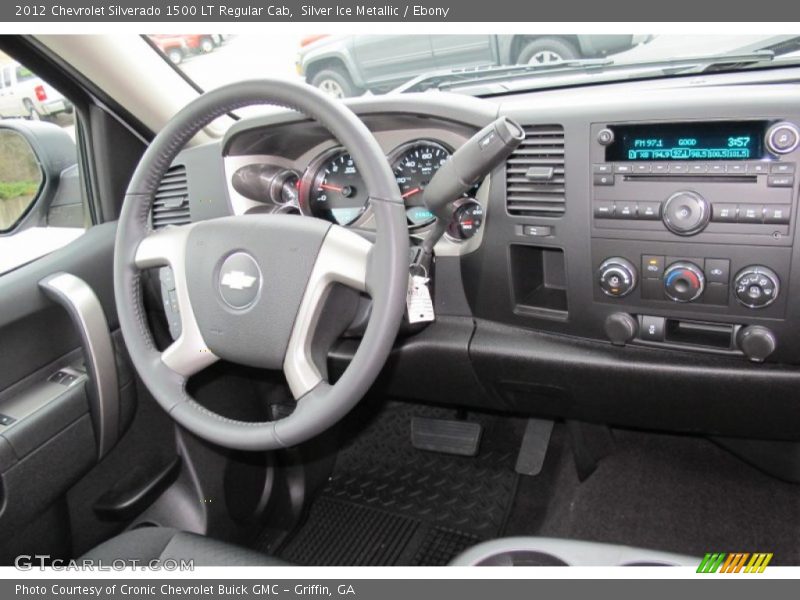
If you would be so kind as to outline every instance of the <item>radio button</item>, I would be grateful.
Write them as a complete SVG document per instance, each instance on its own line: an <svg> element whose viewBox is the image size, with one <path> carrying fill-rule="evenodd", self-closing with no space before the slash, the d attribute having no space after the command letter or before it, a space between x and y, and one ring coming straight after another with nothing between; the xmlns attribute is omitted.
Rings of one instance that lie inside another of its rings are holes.
<svg viewBox="0 0 800 600"><path fill-rule="evenodd" d="M651 173L651 165L648 163L639 163L633 165L634 172L639 173Z"/></svg>
<svg viewBox="0 0 800 600"><path fill-rule="evenodd" d="M708 172L708 163L692 163L689 167L689 171L694 174L700 174Z"/></svg>
<svg viewBox="0 0 800 600"><path fill-rule="evenodd" d="M795 163L776 163L771 165L770 170L771 173L782 174L791 174L795 172Z"/></svg>
<svg viewBox="0 0 800 600"><path fill-rule="evenodd" d="M616 173L623 174L627 174L632 172L632 165L628 164L615 164L614 166L614 170Z"/></svg>
<svg viewBox="0 0 800 600"><path fill-rule="evenodd" d="M767 185L771 187L792 187L794 184L794 175L776 175L772 174L768 176L768 180Z"/></svg>
<svg viewBox="0 0 800 600"><path fill-rule="evenodd" d="M755 163L747 163L747 172L751 173L760 174L765 174L769 172L770 167L769 163L761 162Z"/></svg>
<svg viewBox="0 0 800 600"><path fill-rule="evenodd" d="M669 165L669 169L670 173L680 173L678 174L686 173L690 170L686 163L673 163Z"/></svg>
<svg viewBox="0 0 800 600"><path fill-rule="evenodd" d="M782 122L774 125L769 129L766 135L767 147L776 154L786 154L794 151L800 143L800 132L794 124L786 122Z"/></svg>
<svg viewBox="0 0 800 600"><path fill-rule="evenodd" d="M613 186L615 182L614 175L612 174L598 173L594 173L594 184L598 186Z"/></svg>
<svg viewBox="0 0 800 600"><path fill-rule="evenodd" d="M679 235L692 235L701 231L707 224L709 220L711 207L707 201L697 193L688 191L674 193L666 202L663 211L663 222L670 231Z"/></svg>
<svg viewBox="0 0 800 600"><path fill-rule="evenodd" d="M593 173L604 173L608 174L612 173L613 169L612 165L607 163L601 164L593 164Z"/></svg>
<svg viewBox="0 0 800 600"><path fill-rule="evenodd" d="M737 216L737 204L727 204L713 203L713 214L712 219L716 222L736 222Z"/></svg>
<svg viewBox="0 0 800 600"><path fill-rule="evenodd" d="M746 165L743 163L730 163L726 165L726 172L729 173L740 174L745 173L746 169Z"/></svg>
<svg viewBox="0 0 800 600"><path fill-rule="evenodd" d="M763 218L764 209L763 205L745 204L739 206L738 217L738 223L763 223L764 217Z"/></svg>
<svg viewBox="0 0 800 600"><path fill-rule="evenodd" d="M638 202L638 219L643 220L659 220L661 217L661 202Z"/></svg>
<svg viewBox="0 0 800 600"><path fill-rule="evenodd" d="M654 173L667 173L669 169L669 165L668 164L660 163L656 163L658 164L653 164L651 167L651 171Z"/></svg>
<svg viewBox="0 0 800 600"><path fill-rule="evenodd" d="M707 258L705 261L705 268L704 270L708 283L726 284L727 286L730 276L730 261L726 259L711 259Z"/></svg>
<svg viewBox="0 0 800 600"><path fill-rule="evenodd" d="M721 173L725 173L725 165L720 163L714 163L710 165L709 166L709 173L719 174Z"/></svg>
<svg viewBox="0 0 800 600"><path fill-rule="evenodd" d="M615 205L615 212L614 217L617 219L637 219L637 206L635 202L617 202Z"/></svg>
<svg viewBox="0 0 800 600"><path fill-rule="evenodd" d="M602 145L606 146L611 144L615 140L614 132L608 128L604 128L598 132L597 137L597 141Z"/></svg>
<svg viewBox="0 0 800 600"><path fill-rule="evenodd" d="M597 218L607 218L605 219L613 218L614 214L614 203L607 201L594 202L594 217Z"/></svg>
<svg viewBox="0 0 800 600"><path fill-rule="evenodd" d="M791 208L789 205L766 205L764 208L764 223L769 224L789 224L790 220Z"/></svg>

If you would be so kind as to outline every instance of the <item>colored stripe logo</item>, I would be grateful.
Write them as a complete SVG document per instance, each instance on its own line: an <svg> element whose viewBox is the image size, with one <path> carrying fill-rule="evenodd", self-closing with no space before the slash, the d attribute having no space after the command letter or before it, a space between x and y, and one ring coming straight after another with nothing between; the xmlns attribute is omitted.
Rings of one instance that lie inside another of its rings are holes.
<svg viewBox="0 0 800 600"><path fill-rule="evenodd" d="M696 572L701 573L763 573L773 556L773 553L706 553Z"/></svg>

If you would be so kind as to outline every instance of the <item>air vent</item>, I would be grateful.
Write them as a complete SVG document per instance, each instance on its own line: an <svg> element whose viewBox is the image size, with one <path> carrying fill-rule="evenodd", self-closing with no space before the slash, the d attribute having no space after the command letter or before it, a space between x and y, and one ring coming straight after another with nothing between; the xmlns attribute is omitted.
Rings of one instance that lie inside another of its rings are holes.
<svg viewBox="0 0 800 600"><path fill-rule="evenodd" d="M188 183L185 165L173 165L166 173L162 179L155 195L152 214L152 224L154 229L159 229L171 225L183 225L191 222L188 192Z"/></svg>
<svg viewBox="0 0 800 600"><path fill-rule="evenodd" d="M507 201L508 211L511 215L545 217L557 217L565 213L564 131L561 125L539 125L525 127L526 138L512 154L506 163Z"/></svg>

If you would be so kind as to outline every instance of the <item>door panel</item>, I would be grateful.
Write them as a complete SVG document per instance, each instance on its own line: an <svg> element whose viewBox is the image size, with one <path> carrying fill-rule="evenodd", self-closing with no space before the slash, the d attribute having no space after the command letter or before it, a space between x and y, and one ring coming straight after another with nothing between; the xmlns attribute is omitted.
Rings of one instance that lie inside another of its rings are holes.
<svg viewBox="0 0 800 600"><path fill-rule="evenodd" d="M370 35L368 36L356 36L353 42L354 54L367 86L380 85L397 85L434 68L430 36L424 35Z"/></svg>
<svg viewBox="0 0 800 600"><path fill-rule="evenodd" d="M117 328L113 289L112 267L115 227L114 223L92 227L79 239L47 256L0 277L0 416L0 453L0 471L4 500L0 513L0 529L5 534L0 544L31 524L51 509L66 492L98 462L98 452L91 400L94 385L82 366L85 361L79 335L68 312L41 292L39 282L47 276L61 272L71 273L86 282L96 294L112 329ZM130 405L135 403L135 382L122 353L116 351L121 401L129 405L123 412L126 421L118 424L124 429L134 412ZM67 381L53 379L56 373L69 373L73 378ZM0 554L5 556L14 549L1 548Z"/></svg>
<svg viewBox="0 0 800 600"><path fill-rule="evenodd" d="M494 36L488 35L432 35L431 42L436 68L446 69L495 64L493 41Z"/></svg>

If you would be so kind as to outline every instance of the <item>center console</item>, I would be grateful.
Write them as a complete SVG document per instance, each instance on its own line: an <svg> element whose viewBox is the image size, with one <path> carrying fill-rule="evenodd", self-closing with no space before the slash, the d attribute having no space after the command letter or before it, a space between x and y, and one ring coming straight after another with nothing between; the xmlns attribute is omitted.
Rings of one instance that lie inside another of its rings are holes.
<svg viewBox="0 0 800 600"><path fill-rule="evenodd" d="M593 289L594 301L620 308L607 318L605 332L612 342L680 347L709 352L743 354L756 361L766 360L776 345L773 329L785 318L796 212L795 181L800 142L800 129L793 123L780 118L763 119L641 123L633 122L594 123L591 127L591 250L596 283ZM765 325L752 324L752 317L765 320ZM708 322L696 316L709 315Z"/></svg>

